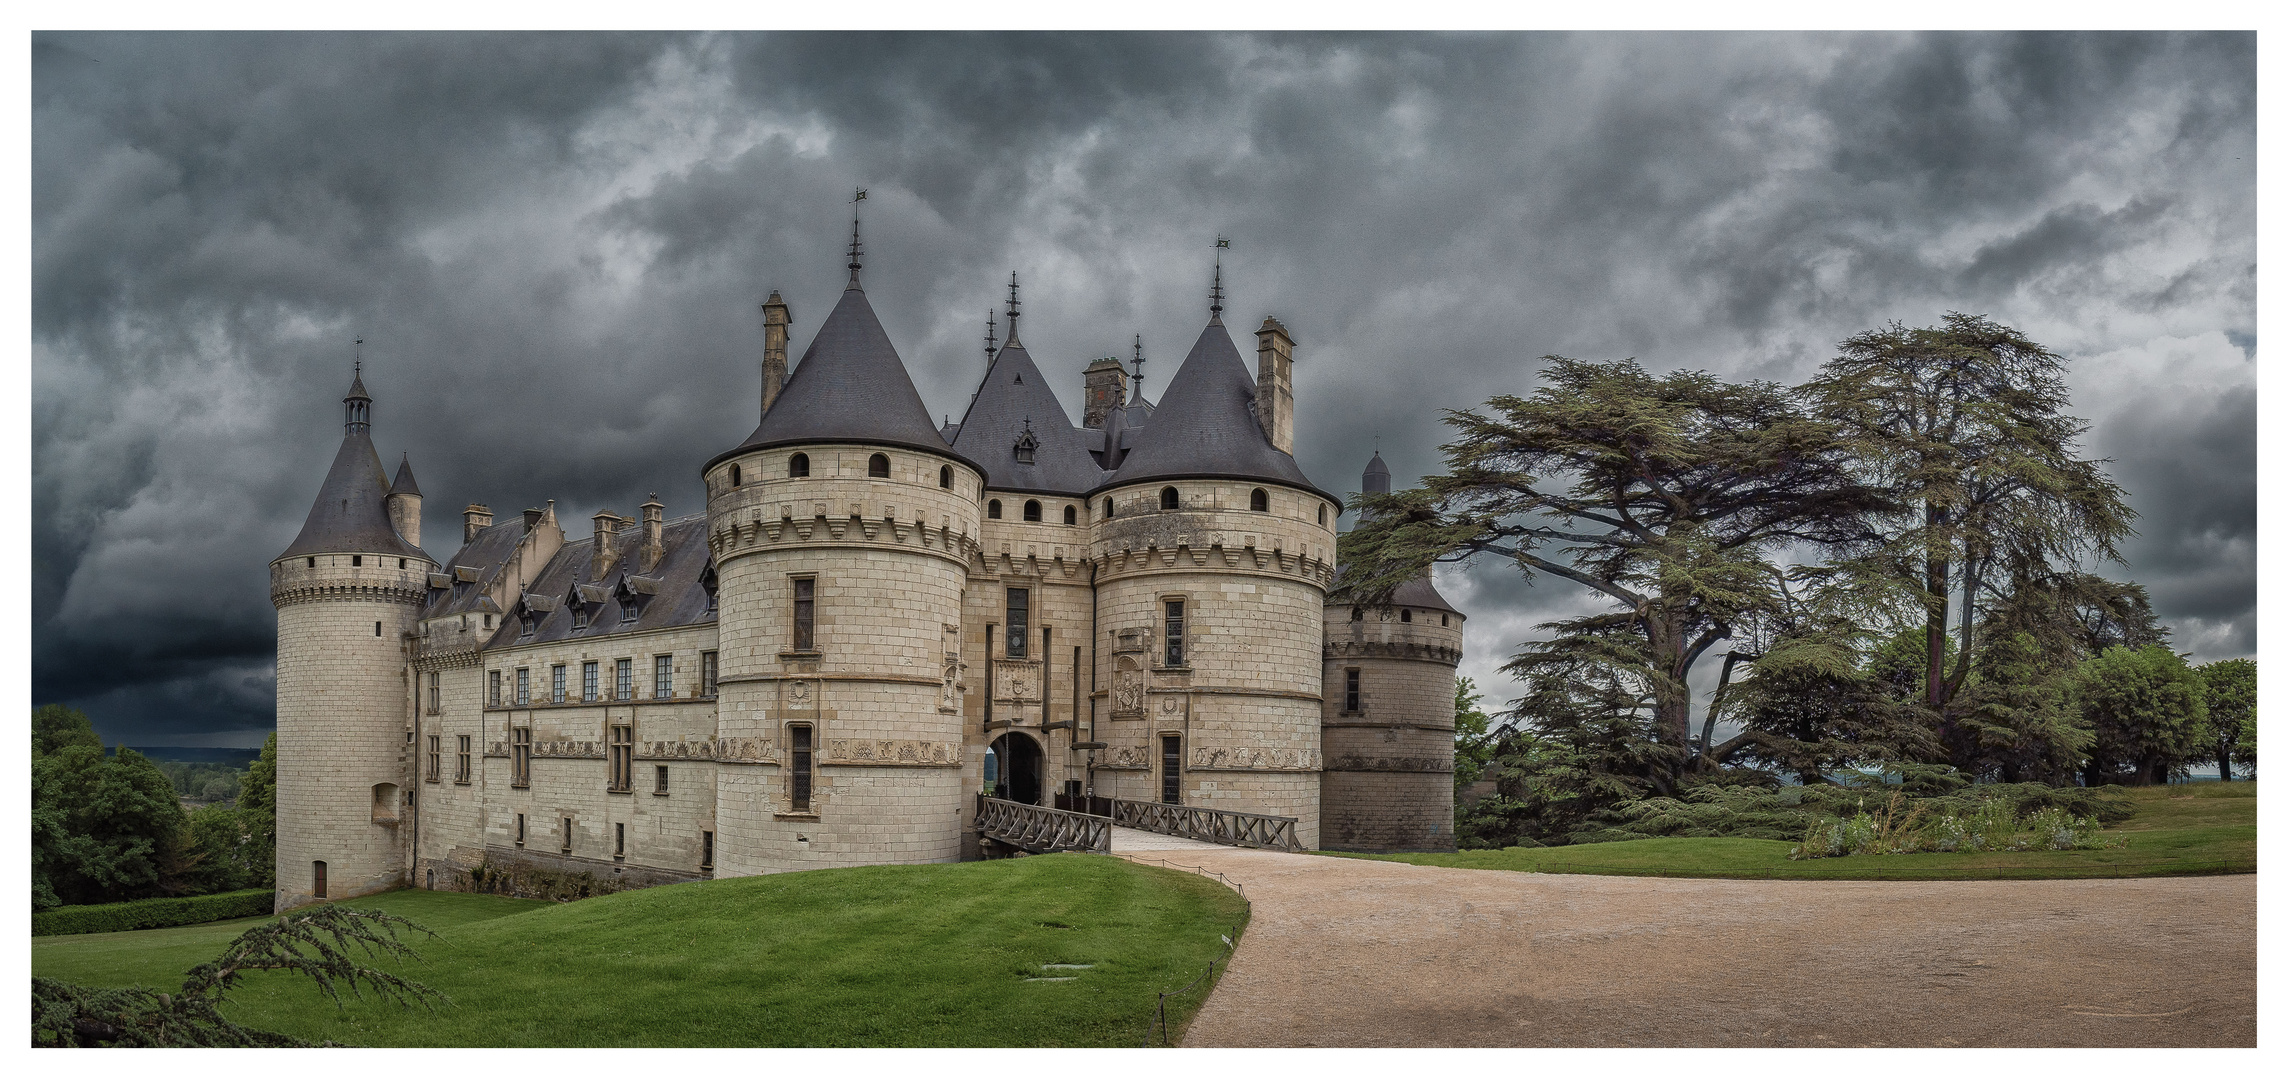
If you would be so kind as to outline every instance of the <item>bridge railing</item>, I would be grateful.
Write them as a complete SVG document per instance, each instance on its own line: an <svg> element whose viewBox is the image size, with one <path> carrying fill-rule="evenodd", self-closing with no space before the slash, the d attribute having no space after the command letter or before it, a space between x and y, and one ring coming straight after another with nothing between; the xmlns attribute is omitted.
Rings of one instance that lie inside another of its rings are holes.
<svg viewBox="0 0 2291 1080"><path fill-rule="evenodd" d="M1155 802L1145 802L1112 798L1112 823L1126 827L1221 844L1287 851L1303 850L1296 837L1294 818Z"/></svg>
<svg viewBox="0 0 2291 1080"><path fill-rule="evenodd" d="M1028 852L1084 851L1110 854L1112 819L1053 808L1021 803L979 795L976 823L981 835Z"/></svg>

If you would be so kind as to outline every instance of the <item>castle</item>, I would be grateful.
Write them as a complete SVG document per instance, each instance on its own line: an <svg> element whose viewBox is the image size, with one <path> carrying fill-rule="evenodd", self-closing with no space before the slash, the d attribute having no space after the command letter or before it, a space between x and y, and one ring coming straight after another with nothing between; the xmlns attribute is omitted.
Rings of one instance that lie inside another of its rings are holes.
<svg viewBox="0 0 2291 1080"><path fill-rule="evenodd" d="M1464 618L1423 578L1378 607L1329 606L1340 499L1307 479L1293 458L1292 336L1276 318L1259 326L1254 376L1222 319L1222 288L1213 288L1209 320L1157 404L1115 358L1084 367L1085 421L1074 427L1020 339L1015 274L1006 331L962 420L936 426L862 289L855 234L848 286L790 372L791 310L775 292L764 305L760 425L703 466L705 511L671 519L656 496L632 519L599 509L587 539L568 540L552 503L503 521L469 504L453 555L435 560L423 546L422 496L407 460L389 478L370 438L373 403L359 375L345 399L345 436L300 534L270 565L278 628L277 909L399 887L468 888L477 868L590 873L628 886L826 867L979 858L976 794L1040 804L1106 796L1293 817L1303 847L1379 850L1452 848L1453 687ZM1370 462L1361 490L1389 490L1382 459Z"/></svg>

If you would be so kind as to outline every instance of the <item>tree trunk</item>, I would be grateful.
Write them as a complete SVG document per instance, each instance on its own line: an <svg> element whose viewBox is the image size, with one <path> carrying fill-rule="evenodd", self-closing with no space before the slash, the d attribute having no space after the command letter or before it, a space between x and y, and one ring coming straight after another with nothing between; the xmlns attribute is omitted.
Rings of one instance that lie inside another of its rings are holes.
<svg viewBox="0 0 2291 1080"><path fill-rule="evenodd" d="M1950 558L1947 551L1939 548L1935 534L1943 518L1943 511L1929 503L1926 510L1927 544L1928 552L1925 587L1926 619L1926 705L1937 713L1941 711L1944 701L1943 679L1946 650Z"/></svg>

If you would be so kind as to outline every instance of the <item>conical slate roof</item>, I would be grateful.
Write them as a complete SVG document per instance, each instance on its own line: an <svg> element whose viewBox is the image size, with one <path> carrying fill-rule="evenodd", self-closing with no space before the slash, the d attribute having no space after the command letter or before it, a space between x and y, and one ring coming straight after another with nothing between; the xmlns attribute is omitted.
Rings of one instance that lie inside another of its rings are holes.
<svg viewBox="0 0 2291 1080"><path fill-rule="evenodd" d="M1372 454L1372 458L1363 472L1360 491L1364 493L1382 493L1386 494L1390 493L1391 473L1378 452Z"/></svg>
<svg viewBox="0 0 2291 1080"><path fill-rule="evenodd" d="M410 458L402 455L401 464L389 489L389 494L421 495L410 466Z"/></svg>
<svg viewBox="0 0 2291 1080"><path fill-rule="evenodd" d="M900 358L855 279L824 322L762 422L741 445L710 460L709 467L737 453L774 446L802 443L858 443L899 446L946 455L951 449L933 423Z"/></svg>
<svg viewBox="0 0 2291 1080"><path fill-rule="evenodd" d="M429 559L426 554L400 537L389 519L385 502L390 488L382 463L362 425L357 425L344 439L299 535L279 558L328 553L378 553Z"/></svg>
<svg viewBox="0 0 2291 1080"><path fill-rule="evenodd" d="M1163 479L1194 478L1264 480L1312 491L1341 505L1341 500L1320 490L1302 473L1292 456L1275 448L1266 437L1254 413L1255 381L1220 318L1212 318L1165 390L1145 431L1104 486Z"/></svg>
<svg viewBox="0 0 2291 1080"><path fill-rule="evenodd" d="M952 448L965 459L985 466L987 488L1006 491L1078 496L1097 486L1107 475L1096 464L1081 433L1073 425L1022 344L1013 340L998 352L958 428ZM1025 431L1031 431L1036 442L1031 464L1020 464L1015 447Z"/></svg>

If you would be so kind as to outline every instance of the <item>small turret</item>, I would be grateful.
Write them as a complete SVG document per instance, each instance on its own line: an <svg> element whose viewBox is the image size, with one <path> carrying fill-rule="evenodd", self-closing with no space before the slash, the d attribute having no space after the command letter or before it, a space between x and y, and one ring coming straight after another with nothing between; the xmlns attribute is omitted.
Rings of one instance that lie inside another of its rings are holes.
<svg viewBox="0 0 2291 1080"><path fill-rule="evenodd" d="M421 542L421 495L410 467L410 456L402 453L402 460L386 499L389 515L393 526L406 543L418 548Z"/></svg>

